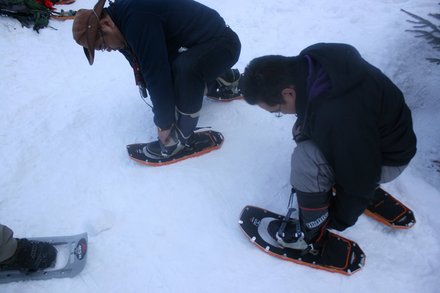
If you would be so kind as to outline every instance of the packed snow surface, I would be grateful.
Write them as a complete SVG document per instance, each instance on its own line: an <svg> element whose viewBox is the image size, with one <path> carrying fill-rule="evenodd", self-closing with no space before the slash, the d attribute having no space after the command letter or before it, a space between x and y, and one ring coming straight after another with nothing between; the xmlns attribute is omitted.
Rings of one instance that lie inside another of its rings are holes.
<svg viewBox="0 0 440 293"><path fill-rule="evenodd" d="M267 54L296 55L304 48L317 42L344 42L355 46L368 61L380 68L401 88L413 113L415 130L418 137L418 153L402 176L383 187L414 210L418 223L408 231L392 230L363 215L357 224L340 234L359 243L367 256L365 268L350 277L318 270L277 259L260 251L239 231L238 218L243 206L250 204L281 213L286 212L290 186L290 155L295 146L290 131L296 117L286 115L279 118L243 101L221 103L205 100L199 126L209 126L225 135L225 142L220 150L172 165L157 168L144 166L129 159L126 152L126 144L151 141L157 137L151 111L139 98L132 71L124 57L116 52L97 53L92 68L88 63L80 47L72 40L71 21L50 21L51 28L42 29L39 34L6 17L0 17L0 122L0 222L14 229L16 237L56 236L89 232L88 262L83 272L75 278L13 283L0 285L1 292L263 292L440 292L440 221L438 215L440 204L440 166L433 161L440 160L440 67L424 59L439 54L423 40L404 30L412 28L401 8L424 17L440 8L433 0L358 0L354 1L288 0L202 0L204 4L216 9L241 38L242 54L235 67L242 71L252 58ZM92 8L95 1L78 0L64 9Z"/></svg>

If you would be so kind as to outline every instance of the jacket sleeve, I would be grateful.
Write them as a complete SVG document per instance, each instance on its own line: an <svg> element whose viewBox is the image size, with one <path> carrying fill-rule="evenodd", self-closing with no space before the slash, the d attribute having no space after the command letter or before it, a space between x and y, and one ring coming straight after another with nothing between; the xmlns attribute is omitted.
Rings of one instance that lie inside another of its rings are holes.
<svg viewBox="0 0 440 293"><path fill-rule="evenodd" d="M339 231L342 231L349 227L354 225L357 221L359 217L364 211L367 207L373 197L374 193L373 192L362 197L358 196L355 194L348 194L341 188L336 187L336 196L332 198L330 203L329 214L330 221L329 228L335 229Z"/></svg>
<svg viewBox="0 0 440 293"><path fill-rule="evenodd" d="M170 127L174 121L175 111L175 98L172 79L171 66L169 61L165 35L162 25L158 19L153 15L142 13L138 13L130 17L125 28L124 34L129 45L132 49L138 61L144 81L150 94L153 105L154 121L157 126L161 128L166 129Z"/></svg>
<svg viewBox="0 0 440 293"><path fill-rule="evenodd" d="M337 192L329 210L332 223L335 229L342 230L354 224L373 198L375 189L380 177L381 167L380 139L373 113L367 111L348 98L340 100L344 105L339 104L332 105L328 104L321 108L325 109L315 115L320 118L315 121L316 136L316 143L334 170ZM363 109L356 112L356 107Z"/></svg>

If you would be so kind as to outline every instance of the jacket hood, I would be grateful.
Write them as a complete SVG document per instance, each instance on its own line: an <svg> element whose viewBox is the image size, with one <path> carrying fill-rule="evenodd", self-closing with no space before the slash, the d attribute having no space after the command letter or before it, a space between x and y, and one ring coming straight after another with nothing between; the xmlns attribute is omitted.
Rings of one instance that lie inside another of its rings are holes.
<svg viewBox="0 0 440 293"><path fill-rule="evenodd" d="M300 54L300 56L308 55L321 64L330 78L332 86L332 93L335 95L349 90L357 85L363 78L371 66L366 66L367 62L364 60L356 49L350 45L344 44L318 43L303 50Z"/></svg>

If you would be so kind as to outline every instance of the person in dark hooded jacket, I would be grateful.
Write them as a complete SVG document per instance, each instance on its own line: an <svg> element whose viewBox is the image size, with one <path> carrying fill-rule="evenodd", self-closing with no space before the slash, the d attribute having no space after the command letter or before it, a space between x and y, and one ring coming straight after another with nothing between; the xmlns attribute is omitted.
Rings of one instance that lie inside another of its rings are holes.
<svg viewBox="0 0 440 293"><path fill-rule="evenodd" d="M296 243L289 247L304 247L324 240L327 229L332 228L341 231L355 224L358 218L374 198L375 190L379 184L391 181L401 174L416 153L416 138L413 128L411 114L402 93L395 84L378 69L363 59L354 47L344 44L319 43L304 49L298 56L292 57L273 55L256 58L247 66L241 80L240 87L245 99L249 104L258 105L267 111L288 114L296 114L297 118L292 131L296 146L291 158L291 183L297 195L301 227L304 237L302 245ZM332 196L332 188L336 189L336 195Z"/></svg>

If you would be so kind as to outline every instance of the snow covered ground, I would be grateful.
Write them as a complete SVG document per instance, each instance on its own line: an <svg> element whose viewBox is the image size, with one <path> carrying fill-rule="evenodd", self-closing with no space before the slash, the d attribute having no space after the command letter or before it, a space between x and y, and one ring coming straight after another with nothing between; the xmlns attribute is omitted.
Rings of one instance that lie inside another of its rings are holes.
<svg viewBox="0 0 440 293"><path fill-rule="evenodd" d="M0 292L314 292L440 292L440 220L437 213L440 203L440 167L431 161L440 159L440 99L440 66L429 63L424 58L439 55L423 41L404 30L412 28L401 8L423 16L440 9L435 0L335 0L331 1L315 0L203 0L202 3L217 9L241 38L243 49L237 66L241 71L252 58L267 54L297 55L304 47L317 42L345 42L354 45L367 60L379 67L403 89L413 113L419 151L412 164L399 179L384 188L414 209L418 223L408 231L393 231L364 216L354 227L341 234L360 243L368 258L363 270L350 277L321 271L279 260L261 252L241 233L237 220L242 208L250 204L285 213L289 192L290 155L294 146L290 134L294 116L277 117L240 101L224 104L205 100L200 126L210 126L224 134L226 141L221 149L203 156L160 168L145 167L129 160L124 145L153 140L156 136L151 113L138 96L131 69L121 54L115 53L97 53L94 66L89 66L80 47L71 38L71 22L50 21L51 28L41 30L40 34L20 26L16 20L0 17L0 222L14 229L17 237L61 235L89 232L88 265L77 278L5 284L0 286ZM91 8L95 1L78 0L70 9Z"/></svg>

